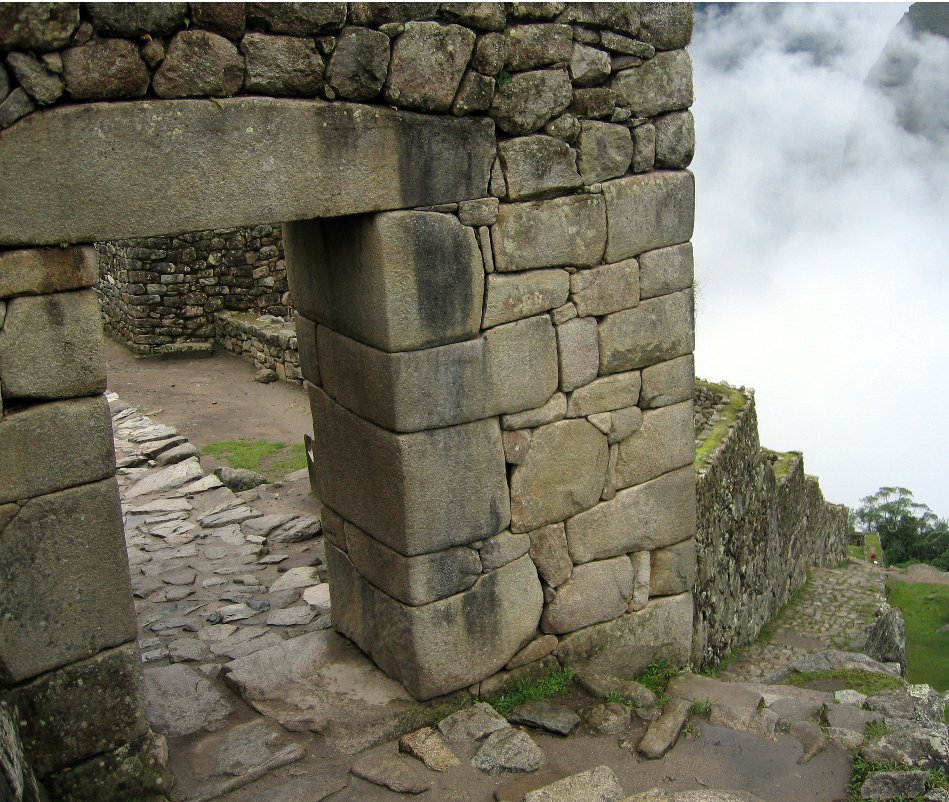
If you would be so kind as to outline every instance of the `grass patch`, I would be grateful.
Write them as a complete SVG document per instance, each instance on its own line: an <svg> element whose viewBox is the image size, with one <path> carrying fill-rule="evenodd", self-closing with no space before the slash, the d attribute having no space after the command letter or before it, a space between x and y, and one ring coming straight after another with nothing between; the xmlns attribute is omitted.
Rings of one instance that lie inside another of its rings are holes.
<svg viewBox="0 0 949 802"><path fill-rule="evenodd" d="M872 761L868 761L857 753L854 755L848 792L848 801L853 802L861 802L861 788L868 775L877 771L900 771L911 770L911 768L903 764L892 764Z"/></svg>
<svg viewBox="0 0 949 802"><path fill-rule="evenodd" d="M941 692L949 690L949 632L938 630L949 623L949 586L932 584L900 582L890 582L889 587L889 602L902 610L906 623L907 657L907 680L914 683L927 683Z"/></svg>
<svg viewBox="0 0 949 802"><path fill-rule="evenodd" d="M485 700L489 704L502 716L506 716L518 706L526 701L533 700L538 701L561 695L571 690L573 683L573 674L569 667L542 677L515 681L501 689L499 693Z"/></svg>
<svg viewBox="0 0 949 802"><path fill-rule="evenodd" d="M224 462L232 468L248 469L263 474L271 481L277 481L292 472L306 467L306 452L303 444L289 445L285 443L262 440L250 440L242 439L210 443L202 449L203 453Z"/></svg>
<svg viewBox="0 0 949 802"><path fill-rule="evenodd" d="M806 687L813 683L831 681L844 683L846 687L867 695L904 686L904 681L886 674L858 669L836 669L831 671L813 672L804 672L795 674L781 683L797 687Z"/></svg>
<svg viewBox="0 0 949 802"><path fill-rule="evenodd" d="M634 700L624 696L614 691L610 691L606 696L606 701L620 704L632 708L638 708L639 704Z"/></svg>
<svg viewBox="0 0 949 802"><path fill-rule="evenodd" d="M889 729L883 721L871 721L866 724L864 734L866 739L879 739L888 734L889 734Z"/></svg>
<svg viewBox="0 0 949 802"><path fill-rule="evenodd" d="M868 562L871 558L870 555L875 552L877 561L882 565L884 562L884 554L879 533L871 532L865 535L864 542L865 546L864 551L865 555L864 557Z"/></svg>
<svg viewBox="0 0 949 802"><path fill-rule="evenodd" d="M779 481L787 477L796 461L802 457L802 452L790 451L792 452L777 453L775 462L773 463L772 468L775 478Z"/></svg>
<svg viewBox="0 0 949 802"><path fill-rule="evenodd" d="M721 417L715 425L704 442L700 445L696 451L694 466L697 473L701 473L705 468L711 456L718 448L748 402L746 396L738 390L722 385L701 381L696 383L728 398L727 402L720 412Z"/></svg>
<svg viewBox="0 0 949 802"><path fill-rule="evenodd" d="M636 681L654 693L660 706L665 706L668 700L665 693L668 682L678 674L679 670L665 661L657 661L650 664L641 675L636 676Z"/></svg>
<svg viewBox="0 0 949 802"><path fill-rule="evenodd" d="M711 713L711 701L707 698L694 701L690 707L690 713L693 715L708 719Z"/></svg>

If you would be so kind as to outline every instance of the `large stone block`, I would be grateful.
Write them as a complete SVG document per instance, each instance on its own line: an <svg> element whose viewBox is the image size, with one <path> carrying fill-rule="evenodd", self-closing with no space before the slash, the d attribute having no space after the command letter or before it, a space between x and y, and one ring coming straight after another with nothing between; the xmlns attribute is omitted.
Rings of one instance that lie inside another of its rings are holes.
<svg viewBox="0 0 949 802"><path fill-rule="evenodd" d="M298 313L295 316L295 323L301 372L304 378L315 385L321 385L317 344L317 324Z"/></svg>
<svg viewBox="0 0 949 802"><path fill-rule="evenodd" d="M66 90L72 100L104 100L142 97L148 92L150 73L135 44L125 39L95 39L82 46L64 50L62 57Z"/></svg>
<svg viewBox="0 0 949 802"><path fill-rule="evenodd" d="M495 267L500 272L543 267L578 266L594 266L602 259L606 238L606 213L603 198L597 194L515 204L502 204L492 233Z"/></svg>
<svg viewBox="0 0 949 802"><path fill-rule="evenodd" d="M611 469L611 487L624 488L643 483L686 465L692 465L694 458L694 426L692 401L691 396L687 401L656 409L644 411L642 427L619 444L617 458Z"/></svg>
<svg viewBox="0 0 949 802"><path fill-rule="evenodd" d="M510 71L520 71L533 69L569 60L573 49L573 30L567 25L544 23L517 25L508 28L505 33L508 41L508 47L505 65Z"/></svg>
<svg viewBox="0 0 949 802"><path fill-rule="evenodd" d="M541 630L547 633L558 634L572 632L597 623L611 620L625 613L633 592L634 573L630 561L625 555L611 559L600 560L575 567L569 579L557 588L555 599L546 605L541 620Z"/></svg>
<svg viewBox="0 0 949 802"><path fill-rule="evenodd" d="M0 513L0 607L16 614L0 618L0 678L17 682L135 638L136 628L117 486L113 478L31 499L21 506L11 505L13 514L5 523Z"/></svg>
<svg viewBox="0 0 949 802"><path fill-rule="evenodd" d="M107 401L101 396L33 405L16 411L7 410L0 424L0 503L22 500L106 478L112 475L115 469L111 421Z"/></svg>
<svg viewBox="0 0 949 802"><path fill-rule="evenodd" d="M612 373L650 366L691 353L694 347L694 309L691 289L642 301L638 307L608 315L600 322L600 369L602 373Z"/></svg>
<svg viewBox="0 0 949 802"><path fill-rule="evenodd" d="M313 419L319 496L327 505L390 547L408 557L468 543L500 533L511 520L503 447L496 418L399 436L357 417L331 400L323 391L311 385L309 389Z"/></svg>
<svg viewBox="0 0 949 802"><path fill-rule="evenodd" d="M289 36L279 36L257 33L249 33L241 39L240 49L245 59L244 89L250 94L285 95L311 97L317 93L321 86L325 66L313 40Z"/></svg>
<svg viewBox="0 0 949 802"><path fill-rule="evenodd" d="M400 680L416 699L427 699L469 686L495 673L534 637L543 606L543 596L535 568L527 555L481 577L472 588L454 596L419 607L405 606L370 585L353 568L347 556L328 544L327 555L333 590L332 621L337 630L354 641L389 675Z"/></svg>
<svg viewBox="0 0 949 802"><path fill-rule="evenodd" d="M274 32L299 36L314 35L339 30L346 20L347 4L342 2L301 3L297 2L253 2L246 5L246 12L249 20L265 30Z"/></svg>
<svg viewBox="0 0 949 802"><path fill-rule="evenodd" d="M678 544L653 551L650 558L650 596L667 596L692 591L696 578L697 563L695 538L691 538Z"/></svg>
<svg viewBox="0 0 949 802"><path fill-rule="evenodd" d="M619 491L615 497L569 519L566 524L568 548L573 561L578 564L628 553L665 547L694 536L696 527L695 472L690 465L640 485Z"/></svg>
<svg viewBox="0 0 949 802"><path fill-rule="evenodd" d="M119 747L145 734L148 729L144 700L142 670L137 644L131 643L99 653L91 658L52 672L10 691L10 699L19 709L22 738L34 769L40 776L105 751Z"/></svg>
<svg viewBox="0 0 949 802"><path fill-rule="evenodd" d="M621 125L592 121L583 121L581 125L581 131L578 139L579 159L579 169L585 184L591 184L623 176L629 168L633 157L633 143L629 129Z"/></svg>
<svg viewBox="0 0 949 802"><path fill-rule="evenodd" d="M620 262L577 272L571 275L570 280L571 301L575 304L578 314L582 316L600 316L636 306L640 300L638 263L634 258Z"/></svg>
<svg viewBox="0 0 949 802"><path fill-rule="evenodd" d="M520 136L530 134L541 128L549 121L567 109L572 99L572 87L566 69L552 69L516 73L509 81L499 83L490 108L490 113L501 130L509 135Z"/></svg>
<svg viewBox="0 0 949 802"><path fill-rule="evenodd" d="M30 116L2 133L0 148L0 245L49 244L97 241L259 224L261 220L289 221L428 205L485 197L496 149L491 120L426 116L384 108L306 100L243 97L217 100L142 101L94 107L87 105L60 106ZM97 175L97 186L110 188L90 201L88 175Z"/></svg>
<svg viewBox="0 0 949 802"><path fill-rule="evenodd" d="M339 37L330 59L326 74L327 82L340 98L357 101L365 101L374 99L381 90L387 76L390 57L390 39L382 32L366 28L351 27L345 29Z"/></svg>
<svg viewBox="0 0 949 802"><path fill-rule="evenodd" d="M511 530L515 532L527 532L564 519L596 504L604 487L608 459L608 447L606 438L595 426L584 420L559 421L534 431L528 452L523 462L514 468L511 478Z"/></svg>
<svg viewBox="0 0 949 802"><path fill-rule="evenodd" d="M539 314L560 306L566 302L569 292L570 276L565 270L537 270L511 274L491 274L487 278L484 315L482 326L487 328Z"/></svg>
<svg viewBox="0 0 949 802"><path fill-rule="evenodd" d="M645 408L655 408L678 403L692 398L695 386L694 361L691 354L646 368L642 372L641 405Z"/></svg>
<svg viewBox="0 0 949 802"><path fill-rule="evenodd" d="M577 154L567 143L549 136L534 135L510 139L499 144L499 155L507 184L508 196L511 200L518 200L534 196L551 195L578 188L583 182L577 169Z"/></svg>
<svg viewBox="0 0 949 802"><path fill-rule="evenodd" d="M554 331L548 316L544 315L497 327L475 340L416 351L390 353L367 346L339 334L324 326L318 328L319 359L324 390L338 403L362 417L392 431L409 432L454 425L533 408L545 403L557 388L557 349Z"/></svg>
<svg viewBox="0 0 949 802"><path fill-rule="evenodd" d="M408 351L464 340L480 331L484 276L481 253L473 230L449 215L430 212L399 211L381 214L292 223L283 226L290 284L299 310L307 317L348 336L385 351Z"/></svg>
<svg viewBox="0 0 949 802"><path fill-rule="evenodd" d="M0 250L0 298L21 295L43 294L68 291L90 287L96 282L98 274L98 263L95 249L89 246L67 248Z"/></svg>
<svg viewBox="0 0 949 802"><path fill-rule="evenodd" d="M598 327L594 317L578 317L565 322L557 327L557 341L560 369L560 389L566 393L594 381L599 371L599 356Z"/></svg>
<svg viewBox="0 0 949 802"><path fill-rule="evenodd" d="M622 100L623 105L628 106L636 117L649 117L665 112L687 109L694 101L692 78L692 61L685 50L658 53L640 66L618 72L611 82L611 87Z"/></svg>
<svg viewBox="0 0 949 802"><path fill-rule="evenodd" d="M448 112L473 51L476 37L472 31L455 24L444 25L434 22L408 22L394 43L384 93L386 101L399 107L432 112Z"/></svg>
<svg viewBox="0 0 949 802"><path fill-rule="evenodd" d="M203 30L185 30L176 34L169 47L167 55L152 79L152 86L158 96L164 98L176 98L200 96L228 97L238 93L244 81L244 60L234 45L224 37Z"/></svg>
<svg viewBox="0 0 949 802"><path fill-rule="evenodd" d="M5 401L16 399L66 398L104 392L106 382L101 315L95 291L90 290L13 298L7 304L6 318L0 330L0 390Z"/></svg>
<svg viewBox="0 0 949 802"><path fill-rule="evenodd" d="M692 4L685 3L647 2L638 4L640 23L639 36L660 51L682 49L690 43L694 24L694 9Z"/></svg>
<svg viewBox="0 0 949 802"><path fill-rule="evenodd" d="M95 29L102 34L133 38L139 38L145 36L167 36L183 25L188 9L187 2L172 2L150 3L145 2L127 3L94 2L87 3L85 9Z"/></svg>
<svg viewBox="0 0 949 802"><path fill-rule="evenodd" d="M683 666L689 661L692 637L693 603L691 593L651 600L642 611L628 613L612 621L595 625L562 637L555 652L561 663L575 670L629 679L633 679L651 663L662 660L674 666Z"/></svg>
<svg viewBox="0 0 949 802"><path fill-rule="evenodd" d="M695 150L695 139L694 120L690 111L668 113L658 118L655 123L656 135L656 149L655 162L657 167L670 169L687 168L690 164L693 158Z"/></svg>
<svg viewBox="0 0 949 802"><path fill-rule="evenodd" d="M693 251L691 243L682 244L644 253L639 257L640 271L640 292L643 299L649 298L691 288L693 284Z"/></svg>
<svg viewBox="0 0 949 802"><path fill-rule="evenodd" d="M482 565L477 551L471 548L458 547L412 557L405 557L351 524L346 523L346 536L347 552L353 565L362 577L391 597L411 606L424 605L470 588L481 574Z"/></svg>
<svg viewBox="0 0 949 802"><path fill-rule="evenodd" d="M605 255L608 262L615 262L656 249L687 242L692 236L694 217L694 178L690 172L655 172L642 175L631 176L603 184L606 205L609 234Z"/></svg>
<svg viewBox="0 0 949 802"><path fill-rule="evenodd" d="M577 389L571 394L567 407L567 416L572 417L583 417L637 405L641 386L641 375L639 371L630 371L600 378L583 387Z"/></svg>

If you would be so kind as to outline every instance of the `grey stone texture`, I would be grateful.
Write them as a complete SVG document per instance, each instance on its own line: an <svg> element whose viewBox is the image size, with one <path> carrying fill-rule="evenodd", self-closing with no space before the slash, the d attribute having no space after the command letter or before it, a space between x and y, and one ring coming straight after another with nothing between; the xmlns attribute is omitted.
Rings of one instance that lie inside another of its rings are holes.
<svg viewBox="0 0 949 802"><path fill-rule="evenodd" d="M240 52L244 55L245 63L244 87L247 92L279 96L285 95L311 97L315 95L321 86L325 66L313 40L304 38L253 33L249 33L241 39Z"/></svg>
<svg viewBox="0 0 949 802"><path fill-rule="evenodd" d="M472 766L491 775L503 772L533 772L540 768L545 761L544 753L526 732L509 726L490 735L484 740L471 762Z"/></svg>
<svg viewBox="0 0 949 802"><path fill-rule="evenodd" d="M639 371L630 371L600 378L573 391L570 396L567 407L567 416L572 417L582 417L637 405L641 386L641 375Z"/></svg>
<svg viewBox="0 0 949 802"><path fill-rule="evenodd" d="M653 169L655 163L656 143L656 127L651 123L643 123L633 128L632 133L634 150L633 148L632 172L643 173Z"/></svg>
<svg viewBox="0 0 949 802"><path fill-rule="evenodd" d="M686 168L691 163L695 149L695 140L694 121L690 111L665 114L656 119L655 125L656 133L656 148L655 163L658 168Z"/></svg>
<svg viewBox="0 0 949 802"><path fill-rule="evenodd" d="M583 88L574 90L569 111L581 118L602 118L611 117L616 110L617 98L616 93L608 87L596 87L594 88ZM617 161L615 154L610 161Z"/></svg>
<svg viewBox="0 0 949 802"><path fill-rule="evenodd" d="M612 446L627 438L642 427L643 419L643 413L639 407L631 406L611 411L592 414L586 418L608 437L608 443Z"/></svg>
<svg viewBox="0 0 949 802"><path fill-rule="evenodd" d="M384 95L388 103L404 108L434 112L449 111L475 45L475 33L456 24L443 25L433 22L407 22L403 32L394 42L388 76L384 88Z"/></svg>
<svg viewBox="0 0 949 802"><path fill-rule="evenodd" d="M101 34L138 38L146 34L153 36L167 36L181 26L188 10L188 3L158 3L135 2L122 4L110 3L87 3L86 8L95 30Z"/></svg>
<svg viewBox="0 0 949 802"><path fill-rule="evenodd" d="M562 736L569 736L580 724L580 717L575 713L562 705L541 701L529 700L521 704L510 714L509 719L512 723L521 724L555 733Z"/></svg>
<svg viewBox="0 0 949 802"><path fill-rule="evenodd" d="M366 101L374 99L380 92L388 74L390 55L390 40L383 32L361 27L346 27L338 38L327 68L326 77L328 84L340 98L356 101Z"/></svg>
<svg viewBox="0 0 949 802"><path fill-rule="evenodd" d="M540 134L510 139L499 144L498 151L507 184L509 198L514 201L534 197L556 195L580 187L583 182L577 170L577 154L569 145L558 139Z"/></svg>
<svg viewBox="0 0 949 802"><path fill-rule="evenodd" d="M509 81L499 83L489 112L501 130L510 135L521 136L533 133L567 109L572 99L571 82L565 69L550 69L515 73Z"/></svg>
<svg viewBox="0 0 949 802"><path fill-rule="evenodd" d="M81 289L95 284L98 273L95 250L88 247L0 251L0 299L16 295L35 295Z"/></svg>
<svg viewBox="0 0 949 802"><path fill-rule="evenodd" d="M688 699L674 698L667 704L659 718L652 722L637 746L637 752L648 759L656 759L660 758L673 747L688 717L691 703Z"/></svg>
<svg viewBox="0 0 949 802"><path fill-rule="evenodd" d="M52 72L37 58L31 54L16 52L7 54L6 62L21 87L40 105L49 105L59 99L63 92L63 83L61 78Z"/></svg>
<svg viewBox="0 0 949 802"><path fill-rule="evenodd" d="M573 22L596 28L606 28L630 34L634 34L638 32L640 25L640 4L611 2L607 3L571 3L565 14L566 18Z"/></svg>
<svg viewBox="0 0 949 802"><path fill-rule="evenodd" d="M635 308L607 315L599 325L600 341L600 372L612 373L650 366L692 353L694 346L694 318L693 299L691 289L645 300Z"/></svg>
<svg viewBox="0 0 949 802"><path fill-rule="evenodd" d="M501 416L501 426L503 430L510 431L541 426L561 420L566 416L567 406L567 400L564 394L556 392L547 403L540 407L522 412Z"/></svg>
<svg viewBox="0 0 949 802"><path fill-rule="evenodd" d="M148 70L136 47L126 39L95 39L80 47L67 49L63 54L63 64L66 91L73 100L106 100L142 97L147 93L150 77Z"/></svg>
<svg viewBox="0 0 949 802"><path fill-rule="evenodd" d="M505 67L512 72L530 70L566 61L571 58L573 47L573 32L570 26L550 23L536 23L532 24L510 26L505 32L508 42L507 56L505 60Z"/></svg>
<svg viewBox="0 0 949 802"><path fill-rule="evenodd" d="M564 802L569 799L575 802L620 802L626 796L613 771L604 764L591 769L572 775L531 791L525 795L523 802Z"/></svg>
<svg viewBox="0 0 949 802"><path fill-rule="evenodd" d="M513 533L505 531L481 543L478 549L484 571L495 570L528 553L530 546L530 539L526 533Z"/></svg>
<svg viewBox="0 0 949 802"><path fill-rule="evenodd" d="M40 52L55 50L65 46L79 25L79 6L74 3L26 3L22 4L5 4L0 10L0 50L15 50L19 49Z"/></svg>
<svg viewBox="0 0 949 802"><path fill-rule="evenodd" d="M0 503L23 500L107 478L113 474L115 467L109 410L105 399L99 396L32 405L15 411L6 410L0 425L0 451L5 457L0 463Z"/></svg>
<svg viewBox="0 0 949 802"><path fill-rule="evenodd" d="M487 277L484 315L482 326L487 328L539 314L560 306L566 301L569 293L570 276L565 270L536 270L510 274L494 274Z"/></svg>
<svg viewBox="0 0 949 802"><path fill-rule="evenodd" d="M649 298L691 288L693 283L693 254L691 242L643 253L639 258L640 272L640 292L643 299Z"/></svg>
<svg viewBox="0 0 949 802"><path fill-rule="evenodd" d="M285 231L289 276L299 311L307 317L366 344L388 352L420 349L467 339L480 330L484 275L480 250L473 231L449 215L430 212L399 211L380 214L286 224Z"/></svg>
<svg viewBox="0 0 949 802"><path fill-rule="evenodd" d="M67 398L104 392L106 383L101 316L95 292L90 289L72 292L14 298L7 302L6 318L0 330L0 390L5 403L15 399L50 399Z"/></svg>
<svg viewBox="0 0 949 802"><path fill-rule="evenodd" d="M21 118L29 114L35 109L35 105L25 90L21 87L16 87L0 104L0 130L8 127Z"/></svg>
<svg viewBox="0 0 949 802"><path fill-rule="evenodd" d="M193 25L217 33L232 39L239 39L244 35L246 28L246 14L244 4L237 2L210 2L206 3L197 3L190 8Z"/></svg>
<svg viewBox="0 0 949 802"><path fill-rule="evenodd" d="M424 700L466 687L503 667L534 635L541 613L543 597L533 564L527 555L485 575L468 591L421 607L405 607L367 584L352 567L346 556L328 544L327 556L334 588L333 621L337 630L353 640L388 674L400 680L416 699ZM483 615L470 615L471 610L491 611Z"/></svg>
<svg viewBox="0 0 949 802"><path fill-rule="evenodd" d="M501 206L497 221L492 230L495 268L500 272L546 267L577 266L592 266L598 264L603 256L606 239L606 207L602 197L595 195L558 198L551 200L506 204Z"/></svg>
<svg viewBox="0 0 949 802"><path fill-rule="evenodd" d="M486 702L476 701L471 707L467 707L452 714L438 722L438 731L449 741L455 743L466 743L480 740L486 736L509 727L509 723Z"/></svg>
<svg viewBox="0 0 949 802"><path fill-rule="evenodd" d="M6 681L19 681L84 658L134 638L136 630L117 489L114 479L106 480L32 498L23 503L0 506L0 562L0 603L5 610L16 610L18 614L0 620L0 673Z"/></svg>
<svg viewBox="0 0 949 802"><path fill-rule="evenodd" d="M464 225L475 226L492 226L496 221L499 209L499 202L497 198L487 197L468 201L463 201L458 204L458 218Z"/></svg>
<svg viewBox="0 0 949 802"><path fill-rule="evenodd" d="M611 482L616 489L638 485L692 463L694 459L694 428L693 407L691 399L669 406L644 411L642 427L629 437L618 444L617 460L611 467Z"/></svg>
<svg viewBox="0 0 949 802"><path fill-rule="evenodd" d="M685 48L691 40L694 22L694 10L691 5L684 3L664 3L652 2L639 4L640 29L639 34L643 40L661 51Z"/></svg>
<svg viewBox="0 0 949 802"><path fill-rule="evenodd" d="M560 372L560 389L566 393L591 382L597 377L599 362L598 326L594 317L577 317L556 327Z"/></svg>
<svg viewBox="0 0 949 802"><path fill-rule="evenodd" d="M584 563L591 560L612 557L625 553L656 549L671 545L694 536L696 527L695 482L694 470L691 465L639 485L619 491L615 497L569 519L566 524L568 547L573 563Z"/></svg>
<svg viewBox="0 0 949 802"><path fill-rule="evenodd" d="M611 620L625 613L632 595L634 574L629 560L625 555L611 559L599 560L574 567L569 579L557 587L555 598L546 605L541 620L541 630L547 633L560 634L575 631L593 624Z"/></svg>
<svg viewBox="0 0 949 802"><path fill-rule="evenodd" d="M377 786L387 788L397 793L414 795L426 792L431 788L431 783L424 769L415 762L406 759L399 755L389 754L381 752L371 752L358 757L349 771L357 777Z"/></svg>
<svg viewBox="0 0 949 802"><path fill-rule="evenodd" d="M482 74L493 77L497 76L504 64L509 44L507 37L499 33L489 33L479 37L475 47L471 63L472 68Z"/></svg>
<svg viewBox="0 0 949 802"><path fill-rule="evenodd" d="M610 76L611 72L609 55L601 50L580 43L575 41L570 60L570 72L574 86L592 86L600 83Z"/></svg>
<svg viewBox="0 0 949 802"><path fill-rule="evenodd" d="M196 30L180 31L172 40L165 59L152 80L154 92L161 98L178 98L200 96L228 97L238 93L244 81L244 62L235 46L225 38L211 32Z"/></svg>
<svg viewBox="0 0 949 802"><path fill-rule="evenodd" d="M440 733L431 727L424 727L420 729L402 736L399 740L399 750L404 753L409 754L423 762L426 767L434 771L444 771L453 766L459 765L460 761Z"/></svg>
<svg viewBox="0 0 949 802"><path fill-rule="evenodd" d="M692 235L694 216L694 178L689 172L662 172L633 176L605 183L603 187L608 219L609 235L605 256L607 261L615 262L653 250L686 242Z"/></svg>
<svg viewBox="0 0 949 802"><path fill-rule="evenodd" d="M546 402L557 388L557 354L554 330L547 316L543 315L496 327L475 340L416 351L390 353L366 346L320 325L317 336L322 379L325 392L341 405L372 422L396 432L409 432L470 422L498 415L534 408Z"/></svg>
<svg viewBox="0 0 949 802"><path fill-rule="evenodd" d="M301 35L315 35L339 30L343 25L346 18L346 3L339 2L306 3L288 2L255 2L246 4L246 12L248 20L265 29L277 33Z"/></svg>
<svg viewBox="0 0 949 802"><path fill-rule="evenodd" d="M646 409L672 405L692 398L695 386L694 360L691 354L645 368L642 372L642 387L640 399L641 406Z"/></svg>
<svg viewBox="0 0 949 802"><path fill-rule="evenodd" d="M638 306L640 298L640 288L639 267L636 259L628 259L619 262L576 272L570 276L570 299L575 306L578 314L582 316L599 316Z"/></svg>
<svg viewBox="0 0 949 802"><path fill-rule="evenodd" d="M653 551L650 556L650 596L666 596L692 591L696 577L696 547L694 537L677 544Z"/></svg>
<svg viewBox="0 0 949 802"><path fill-rule="evenodd" d="M472 70L468 70L463 77L457 94L452 104L452 113L456 116L462 116L486 112L490 107L496 87L495 79L481 74Z"/></svg>
<svg viewBox="0 0 949 802"><path fill-rule="evenodd" d="M635 116L650 117L665 112L686 109L692 105L694 98L692 82L692 64L688 53L683 50L659 53L641 66L618 72L610 83L624 105L630 108Z"/></svg>
<svg viewBox="0 0 949 802"><path fill-rule="evenodd" d="M155 732L168 736L183 736L220 729L225 719L233 712L234 706L219 686L183 663L178 663L145 670L145 692L147 699L150 724Z"/></svg>
<svg viewBox="0 0 949 802"><path fill-rule="evenodd" d="M643 609L648 601L651 589L651 553L647 551L639 551L629 555L634 572L634 584L633 593L630 603L630 611L637 611Z"/></svg>
<svg viewBox="0 0 949 802"><path fill-rule="evenodd" d="M468 543L498 534L510 521L509 499L503 451L497 420L492 419L398 436L359 418L330 400L319 388L309 387L314 420L315 450L321 457L317 473L320 498L343 516L398 552L410 556Z"/></svg>
<svg viewBox="0 0 949 802"><path fill-rule="evenodd" d="M528 533L530 540L530 548L529 553L542 579L551 587L555 588L567 581L570 577L573 569L573 565L568 551L564 523L555 523L533 530Z"/></svg>
<svg viewBox="0 0 949 802"><path fill-rule="evenodd" d="M633 144L630 132L625 126L602 122L590 121L582 121L578 142L578 165L584 184L592 184L623 176L630 167L633 156Z"/></svg>
<svg viewBox="0 0 949 802"><path fill-rule="evenodd" d="M502 3L495 2L461 2L457 3L438 5L438 16L443 19L472 27L477 30L492 31L499 31L504 29L506 22L506 10Z"/></svg>
<svg viewBox="0 0 949 802"><path fill-rule="evenodd" d="M298 313L294 319L296 328L300 367L303 378L317 386L321 384L317 343L317 324Z"/></svg>

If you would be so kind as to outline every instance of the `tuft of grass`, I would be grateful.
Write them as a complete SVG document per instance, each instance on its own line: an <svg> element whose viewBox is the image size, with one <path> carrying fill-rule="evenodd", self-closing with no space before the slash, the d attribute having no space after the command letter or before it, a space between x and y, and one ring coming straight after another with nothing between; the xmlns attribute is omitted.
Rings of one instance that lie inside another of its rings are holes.
<svg viewBox="0 0 949 802"><path fill-rule="evenodd" d="M772 468L775 478L779 481L787 477L796 461L802 459L802 452L794 451L776 453L776 459L773 464Z"/></svg>
<svg viewBox="0 0 949 802"><path fill-rule="evenodd" d="M884 721L871 721L866 723L864 734L865 738L877 740L889 734L889 729Z"/></svg>
<svg viewBox="0 0 949 802"><path fill-rule="evenodd" d="M678 674L680 670L661 660L652 662L643 673L637 676L636 680L656 695L659 705L664 707L668 700L665 693L668 682Z"/></svg>
<svg viewBox="0 0 949 802"><path fill-rule="evenodd" d="M706 468L709 459L717 450L745 407L748 403L748 398L740 391L723 385L697 380L696 384L703 386L728 397L728 402L722 409L720 413L721 417L703 443L697 448L694 463L695 472L700 473Z"/></svg>
<svg viewBox="0 0 949 802"><path fill-rule="evenodd" d="M253 440L241 439L210 443L202 449L203 453L218 459L232 467L251 470L267 476L270 481L277 481L292 472L306 467L306 454L303 444L291 446L285 443L263 440Z"/></svg>
<svg viewBox="0 0 949 802"><path fill-rule="evenodd" d="M812 683L824 681L838 681L843 683L848 687L866 695L870 695L882 691L901 687L905 684L903 680L886 674L858 669L835 669L835 670L816 672L803 672L794 675L785 680L782 684L798 687L806 687Z"/></svg>
<svg viewBox="0 0 949 802"><path fill-rule="evenodd" d="M889 582L889 602L903 611L906 625L907 659L907 678L909 682L929 684L940 692L949 691L949 632L939 630L949 623L949 586L920 583L897 582Z"/></svg>
<svg viewBox="0 0 949 802"><path fill-rule="evenodd" d="M639 703L634 700L624 696L614 691L610 691L606 697L606 701L621 704L635 709L639 707Z"/></svg>
<svg viewBox="0 0 949 802"><path fill-rule="evenodd" d="M848 788L848 802L861 802L861 788L868 775L878 771L904 771L912 769L904 764L869 761L864 758L857 752L853 759L850 782Z"/></svg>
<svg viewBox="0 0 949 802"><path fill-rule="evenodd" d="M690 707L690 714L703 718L708 719L711 713L711 701L707 698L694 701Z"/></svg>
<svg viewBox="0 0 949 802"><path fill-rule="evenodd" d="M572 688L573 682L573 673L568 667L542 677L520 680L513 682L501 689L499 693L485 700L489 704L502 716L506 716L523 702L531 700L540 701L564 694Z"/></svg>

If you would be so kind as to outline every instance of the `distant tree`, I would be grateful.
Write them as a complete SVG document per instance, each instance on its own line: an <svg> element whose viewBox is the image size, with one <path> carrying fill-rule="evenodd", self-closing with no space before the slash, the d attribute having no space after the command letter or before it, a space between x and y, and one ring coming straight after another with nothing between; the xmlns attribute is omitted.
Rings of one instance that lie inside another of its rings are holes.
<svg viewBox="0 0 949 802"><path fill-rule="evenodd" d="M940 518L926 505L915 501L912 491L902 487L882 487L875 493L861 499L861 504L854 513L855 520L866 530L878 531L886 560L890 564L912 561L924 562L944 570L949 570L949 522Z"/></svg>

